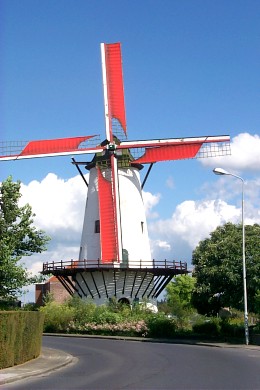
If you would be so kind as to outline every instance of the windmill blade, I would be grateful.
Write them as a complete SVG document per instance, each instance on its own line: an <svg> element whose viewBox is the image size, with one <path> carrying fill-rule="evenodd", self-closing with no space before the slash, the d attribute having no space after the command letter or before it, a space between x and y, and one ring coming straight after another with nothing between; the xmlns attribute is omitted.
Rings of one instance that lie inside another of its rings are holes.
<svg viewBox="0 0 260 390"><path fill-rule="evenodd" d="M106 137L109 142L113 142L115 135L119 140L126 139L126 122L125 109L124 94L123 79L122 64L121 47L120 43L108 44L102 43L101 46L102 68L104 93L106 132Z"/></svg>
<svg viewBox="0 0 260 390"><path fill-rule="evenodd" d="M134 159L131 163L138 163L142 164L147 163L152 163L162 161L176 160L193 158L204 157L212 157L226 155L230 154L230 137L226 135L221 136L211 136L183 138L137 141L125 141L118 145L116 149L130 149Z"/></svg>
<svg viewBox="0 0 260 390"><path fill-rule="evenodd" d="M34 158L47 157L83 154L90 154L104 151L102 147L96 145L100 144L98 136L94 135L90 136L87 136L64 138L49 140L40 140L25 142L27 141L0 142L0 161Z"/></svg>

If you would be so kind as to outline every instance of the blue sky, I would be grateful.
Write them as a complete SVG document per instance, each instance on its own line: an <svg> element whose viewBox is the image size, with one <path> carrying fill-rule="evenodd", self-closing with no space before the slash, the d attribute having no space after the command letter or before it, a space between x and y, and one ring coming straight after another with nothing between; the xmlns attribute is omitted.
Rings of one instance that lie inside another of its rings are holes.
<svg viewBox="0 0 260 390"><path fill-rule="evenodd" d="M230 220L238 223L240 206L240 183L230 177L218 178L212 174L212 169L219 164L223 167L243 176L247 182L247 223L259 223L260 165L260 45L260 2L249 0L202 1L148 0L139 1L93 0L86 1L50 0L0 0L0 43L1 47L0 78L1 84L0 107L0 127L1 141L44 139L96 134L105 135L100 49L100 43L122 42L122 46L128 140L230 134L232 141L232 158L204 161L194 160L155 164L145 189L151 240L155 256L190 260L193 246L219 224ZM0 182L10 175L23 182L24 201L29 201L38 215L37 224L45 229L53 238L47 257L52 260L57 256L75 256L79 245L81 225L80 218L84 211L85 196L83 183L74 177L78 174L67 157L1 163ZM47 203L42 199L42 209L50 211L67 196L67 201L57 218L62 220L64 215L78 217L73 243L69 221L67 230L56 223L46 222L36 201L44 186ZM37 264L47 259L37 256ZM54 174L49 182L46 178L50 173ZM39 186L38 196L32 190ZM33 259L28 265L33 268ZM211 221L204 226L205 219ZM199 219L199 210L203 211Z"/></svg>

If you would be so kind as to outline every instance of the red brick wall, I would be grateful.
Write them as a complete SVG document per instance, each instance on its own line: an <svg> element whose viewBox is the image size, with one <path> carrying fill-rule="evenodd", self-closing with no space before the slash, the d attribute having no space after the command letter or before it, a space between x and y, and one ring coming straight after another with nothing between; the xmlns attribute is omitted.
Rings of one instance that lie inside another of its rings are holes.
<svg viewBox="0 0 260 390"><path fill-rule="evenodd" d="M49 280L44 283L36 284L35 287L35 302L38 306L42 306L44 303L44 296L48 293L52 294L53 297L55 302L62 303L71 296L55 276L52 276Z"/></svg>

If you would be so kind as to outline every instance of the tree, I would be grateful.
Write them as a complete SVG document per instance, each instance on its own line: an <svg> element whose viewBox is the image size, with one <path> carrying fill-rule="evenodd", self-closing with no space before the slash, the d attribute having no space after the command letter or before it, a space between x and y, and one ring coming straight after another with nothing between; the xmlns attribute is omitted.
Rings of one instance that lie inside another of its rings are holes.
<svg viewBox="0 0 260 390"><path fill-rule="evenodd" d="M172 314L178 317L178 319L181 319L191 312L193 308L191 303L192 295L196 281L195 278L187 275L181 275L174 277L172 282L167 285L166 290L166 300Z"/></svg>
<svg viewBox="0 0 260 390"><path fill-rule="evenodd" d="M47 249L46 245L50 238L42 231L33 226L33 219L34 215L31 206L27 204L21 207L19 205L19 199L21 198L20 189L20 182L13 182L11 176L0 184L0 299L7 299L14 298L17 294L21 292L21 288L34 282L35 280L26 269L19 262L23 256L29 256L35 253L40 253Z"/></svg>
<svg viewBox="0 0 260 390"><path fill-rule="evenodd" d="M200 313L205 314L216 314L221 307L232 307L242 311L244 307L243 292L242 249L242 228L241 224L236 225L231 223L226 223L225 225L217 227L215 231L210 234L210 238L207 238L201 241L193 252L192 261L194 265L194 275L197 280L193 297L193 303ZM245 248L247 279L248 310L257 312L258 302L257 294L260 288L260 225L255 224L245 226Z"/></svg>

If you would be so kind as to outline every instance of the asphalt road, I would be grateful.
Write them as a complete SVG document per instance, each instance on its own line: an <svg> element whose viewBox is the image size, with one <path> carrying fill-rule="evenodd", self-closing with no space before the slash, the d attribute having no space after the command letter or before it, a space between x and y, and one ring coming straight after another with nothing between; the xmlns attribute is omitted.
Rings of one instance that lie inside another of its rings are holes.
<svg viewBox="0 0 260 390"><path fill-rule="evenodd" d="M30 390L47 389L79 390L112 389L131 389L135 390L144 389L152 390L159 389L165 389L232 390L248 390L260 390L260 351L242 348L224 348L193 345L157 343L119 340L79 338L55 337L43 337L43 343L45 347L63 350L77 357L77 363L36 379L29 379L10 384L6 388Z"/></svg>

